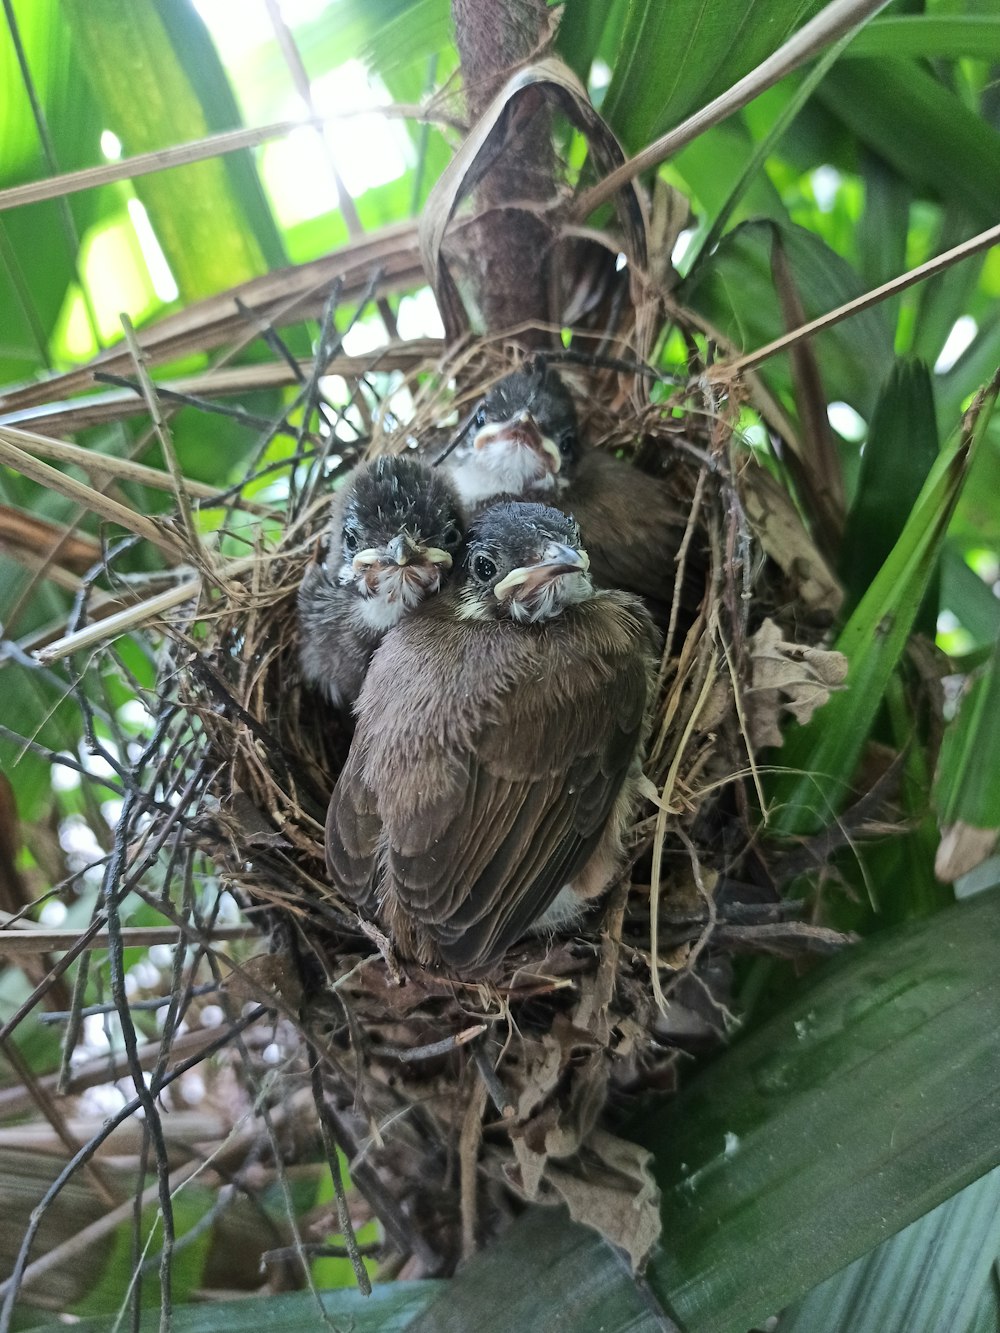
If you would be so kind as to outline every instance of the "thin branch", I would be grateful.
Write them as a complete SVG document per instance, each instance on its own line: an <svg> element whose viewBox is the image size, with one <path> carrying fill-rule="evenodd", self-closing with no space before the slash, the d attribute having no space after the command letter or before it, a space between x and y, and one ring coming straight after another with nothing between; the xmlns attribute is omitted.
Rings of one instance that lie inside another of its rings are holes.
<svg viewBox="0 0 1000 1333"><path fill-rule="evenodd" d="M79 931L26 927L18 929L0 929L0 953L7 955L21 955L56 950L69 949L81 939ZM123 927L119 933L125 947L150 947L154 945L176 945L189 943L189 939L182 931L172 927ZM260 930L251 926L221 926L212 931L211 942L248 939L260 937ZM110 942L107 931L101 930L88 938L84 947L91 949L107 948Z"/></svg>
<svg viewBox="0 0 1000 1333"><path fill-rule="evenodd" d="M126 313L122 313L120 319L126 344L132 358L141 393L147 406L155 435L159 443L166 466L173 483L173 494L179 510L182 528L192 553L197 553L210 568L212 563L211 557L204 549L194 518L189 498L169 427L164 419L153 383L149 374L145 357L137 339L132 321Z"/></svg>
<svg viewBox="0 0 1000 1333"><path fill-rule="evenodd" d="M165 612L199 596L203 589L203 579L199 577L184 582L164 592L138 602L79 630L64 635L36 651L35 655L40 663L49 664L74 653L88 650L161 617ZM247 556L233 561L216 572L220 578L233 577L253 567L258 562L255 556Z"/></svg>
<svg viewBox="0 0 1000 1333"><path fill-rule="evenodd" d="M3 438L5 432L0 429L0 462L40 485L80 504L109 521L143 537L172 560L184 559L185 553L177 541L154 521L79 481L40 461Z"/></svg>
<svg viewBox="0 0 1000 1333"><path fill-rule="evenodd" d="M107 164L54 175L40 181L26 183L0 191L0 212L44 200L59 198L89 189L254 147L278 138L284 137L309 124L308 120L297 119L278 122L259 127L213 134L202 139L121 159Z"/></svg>
<svg viewBox="0 0 1000 1333"><path fill-rule="evenodd" d="M156 381L155 387L157 397L180 406L191 406L202 412L224 416L239 424L255 430L269 428L272 422L270 418L248 412L241 408L219 403L207 398L170 389ZM97 371L94 376L96 381L131 390L142 399L141 390L137 382L127 376ZM191 485L185 480L185 490Z"/></svg>
<svg viewBox="0 0 1000 1333"><path fill-rule="evenodd" d="M118 1012L115 1003L84 1005L79 1010L51 1011L39 1015L39 1020L44 1026L68 1021L71 1017L84 1018ZM152 1012L167 1007L175 997L171 994L131 1002L129 1007L132 1012ZM197 986L190 987L188 993L193 998L217 992L219 988L215 982L210 982ZM221 937L213 931L212 939Z"/></svg>
<svg viewBox="0 0 1000 1333"><path fill-rule="evenodd" d="M0 212L37 202L61 197L105 185L138 177L259 146L317 124L376 114L387 117L439 123L462 128L455 118L437 115L419 105L400 103L375 108L365 107L345 110L325 117L292 119L244 129L216 133L197 140L124 158L118 161L50 176L45 179L0 190Z"/></svg>
<svg viewBox="0 0 1000 1333"><path fill-rule="evenodd" d="M292 1246L265 1251L261 1256L261 1265L271 1265L276 1263L293 1261L302 1257L315 1258L331 1257L338 1258L352 1258L347 1247L318 1242L304 1242L300 1248ZM386 1249L384 1242L377 1241L364 1244L357 1244L356 1253L362 1257L380 1257Z"/></svg>
<svg viewBox="0 0 1000 1333"><path fill-rule="evenodd" d="M1000 224L972 237L938 256L902 274L867 293L797 328L768 344L735 360L719 362L707 372L709 379L728 380L733 376L755 368L765 360L822 330L830 327L946 269L960 261L1000 243Z"/></svg>
<svg viewBox="0 0 1000 1333"><path fill-rule="evenodd" d="M385 1045L371 1047L370 1052L373 1057L396 1060L402 1063L414 1063L440 1056L460 1047L481 1036L487 1031L487 1025L479 1023L466 1028L459 1032L434 1042L417 1047L405 1047Z"/></svg>
<svg viewBox="0 0 1000 1333"><path fill-rule="evenodd" d="M324 1149L331 1175L337 1208L338 1222L359 1288L366 1295L370 1295L372 1290L370 1280L364 1264L350 1215L345 1185L340 1163L340 1145L337 1139L337 1126L329 1110L323 1088L319 1055L312 1045L308 1046L312 1094L319 1120Z"/></svg>

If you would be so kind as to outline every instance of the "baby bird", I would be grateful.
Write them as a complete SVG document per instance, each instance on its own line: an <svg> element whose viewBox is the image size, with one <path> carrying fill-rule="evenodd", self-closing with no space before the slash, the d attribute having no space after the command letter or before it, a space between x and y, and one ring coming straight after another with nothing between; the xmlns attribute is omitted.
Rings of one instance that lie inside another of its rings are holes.
<svg viewBox="0 0 1000 1333"><path fill-rule="evenodd" d="M625 593L595 589L575 521L538 503L503 503L484 513L471 528L460 582L389 632L374 657L356 707L357 727L348 759L329 804L325 856L333 885L365 913L379 915L403 957L469 976L494 971L511 945L533 928L564 923L607 886L622 863L622 838L637 803L641 751L655 675L656 633L641 601Z"/></svg>
<svg viewBox="0 0 1000 1333"><path fill-rule="evenodd" d="M661 479L647 475L604 450L583 447L573 398L555 371L537 361L501 380L486 398L475 422L470 440L444 461L457 490L472 515L502 497L542 500L577 518L596 582L601 586L622 588L644 597L660 623L665 623L673 597L677 555L687 527L689 504ZM682 596L686 620L704 593L704 552L696 537L687 558Z"/></svg>
<svg viewBox="0 0 1000 1333"><path fill-rule="evenodd" d="M299 592L300 660L303 678L339 708L349 708L357 697L372 655L386 633L426 598L438 593L448 580L462 545L464 523L459 501L447 477L412 456L384 456L357 466L336 494L331 511L325 556L308 567Z"/></svg>
<svg viewBox="0 0 1000 1333"><path fill-rule="evenodd" d="M475 418L470 436L444 462L466 509L473 514L505 496L537 500L562 506L560 498L575 472L581 454L577 418L571 395L561 380L540 361L505 377L488 393Z"/></svg>

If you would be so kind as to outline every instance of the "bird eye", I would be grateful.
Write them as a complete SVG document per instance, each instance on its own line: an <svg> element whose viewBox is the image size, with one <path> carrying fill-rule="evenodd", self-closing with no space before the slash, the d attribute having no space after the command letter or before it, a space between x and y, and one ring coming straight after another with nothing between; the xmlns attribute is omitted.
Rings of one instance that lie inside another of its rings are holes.
<svg viewBox="0 0 1000 1333"><path fill-rule="evenodd" d="M568 458L576 452L577 441L574 433L566 433L560 438L558 446L561 457Z"/></svg>
<svg viewBox="0 0 1000 1333"><path fill-rule="evenodd" d="M497 567L493 560L481 554L475 557L471 566L474 577L482 583L488 583L494 578L497 572Z"/></svg>
<svg viewBox="0 0 1000 1333"><path fill-rule="evenodd" d="M360 544L359 536L355 530L349 528L344 530L343 542L346 552L352 555L358 551Z"/></svg>
<svg viewBox="0 0 1000 1333"><path fill-rule="evenodd" d="M443 538L443 544L446 550L453 550L461 544L462 536L461 532L457 524L451 522L446 529Z"/></svg>
<svg viewBox="0 0 1000 1333"><path fill-rule="evenodd" d="M477 429L482 429L487 423L487 415L485 405L481 405L477 411L474 418L474 424Z"/></svg>

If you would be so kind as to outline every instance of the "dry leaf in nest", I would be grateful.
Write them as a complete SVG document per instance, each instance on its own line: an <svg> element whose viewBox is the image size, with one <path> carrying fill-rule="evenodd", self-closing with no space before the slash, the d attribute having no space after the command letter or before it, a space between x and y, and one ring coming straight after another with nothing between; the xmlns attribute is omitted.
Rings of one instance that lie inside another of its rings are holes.
<svg viewBox="0 0 1000 1333"><path fill-rule="evenodd" d="M815 711L827 701L832 691L841 687L846 679L849 664L845 656L837 651L806 647L785 641L777 624L768 618L751 640L752 680L747 705L747 718L750 744L756 749L783 745L779 723L783 712L790 713L799 724L807 722Z"/></svg>
<svg viewBox="0 0 1000 1333"><path fill-rule="evenodd" d="M659 1192L648 1170L651 1153L606 1131L599 1123L606 1101L610 1065L607 1051L592 1034L577 1027L563 1015L558 1015L551 1031L542 1035L524 1070L525 1080L509 1130L513 1160L505 1163L502 1172L507 1183L529 1202L566 1203L574 1219L591 1226L626 1251L635 1270L642 1266L660 1232ZM582 978L579 985L583 996L576 1012L590 1011L594 979Z"/></svg>
<svg viewBox="0 0 1000 1333"><path fill-rule="evenodd" d="M782 571L788 583L791 598L805 614L822 624L830 624L843 602L843 590L810 537L789 495L769 473L759 466L747 466L741 477L741 496L747 517L764 551Z"/></svg>
<svg viewBox="0 0 1000 1333"><path fill-rule="evenodd" d="M555 1193L567 1204L571 1217L594 1228L625 1250L635 1271L641 1271L661 1232L660 1195L650 1170L653 1155L642 1147L597 1128L589 1137L582 1150L572 1162L551 1166L548 1178Z"/></svg>
<svg viewBox="0 0 1000 1333"><path fill-rule="evenodd" d="M935 874L940 881L948 883L970 872L991 856L1000 838L1000 829L975 827L963 821L958 821L942 828L942 834L935 858Z"/></svg>

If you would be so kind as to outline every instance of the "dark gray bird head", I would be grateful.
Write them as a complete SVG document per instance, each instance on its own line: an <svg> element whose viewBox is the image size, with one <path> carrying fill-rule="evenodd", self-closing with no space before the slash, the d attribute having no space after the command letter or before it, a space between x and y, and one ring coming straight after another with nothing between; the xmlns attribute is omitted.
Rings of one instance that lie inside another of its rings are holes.
<svg viewBox="0 0 1000 1333"><path fill-rule="evenodd" d="M455 454L451 470L460 493L467 504L474 505L502 495L539 497L555 493L567 483L580 453L578 421L572 397L556 373L539 360L503 378L487 395L474 420L470 442Z"/></svg>
<svg viewBox="0 0 1000 1333"><path fill-rule="evenodd" d="M595 589L588 574L589 559L581 544L580 531L574 519L539 503L509 502L493 506L479 517L469 530L460 599L460 615L465 619L495 620L506 617L523 624L546 620L560 615L567 607L590 599Z"/></svg>
<svg viewBox="0 0 1000 1333"><path fill-rule="evenodd" d="M401 614L441 588L461 550L463 541L463 520L459 500L448 478L418 459L405 456L384 456L360 466L350 478L338 512L337 531L331 531L326 566L342 586L351 588L367 602L372 628L388 628Z"/></svg>

